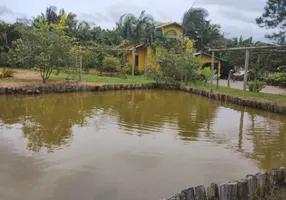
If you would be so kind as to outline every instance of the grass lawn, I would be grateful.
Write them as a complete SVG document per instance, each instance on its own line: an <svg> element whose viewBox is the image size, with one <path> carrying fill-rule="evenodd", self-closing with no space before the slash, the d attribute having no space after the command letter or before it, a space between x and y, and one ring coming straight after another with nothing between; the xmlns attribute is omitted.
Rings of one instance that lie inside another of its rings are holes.
<svg viewBox="0 0 286 200"><path fill-rule="evenodd" d="M82 74L82 81L88 82L103 83L150 83L154 82L154 81L143 76L134 76L134 81L132 80L132 76L128 76L127 79L122 78L124 77L119 77L115 75L113 76L103 76L91 74ZM50 78L49 77L49 81L53 81L66 80L66 79L68 76L68 75L64 73L60 73L59 75L52 74ZM76 78L78 78L77 76Z"/></svg>
<svg viewBox="0 0 286 200"><path fill-rule="evenodd" d="M154 81L143 76L134 76L134 81L132 80L132 76L127 76L127 80L122 76L123 77L119 77L116 73L112 76L102 76L94 74L87 74L83 73L82 76L82 81L86 82L103 83L153 83ZM0 82L31 82L40 81L41 79L39 74L40 73L33 70L21 69L12 69L16 71L16 73L13 78L4 78L0 79ZM73 76L66 74L68 73L61 72L60 74L56 75L56 71L53 71L47 82L59 81L63 81L68 79L66 78L70 78ZM79 78L79 75L76 74L72 77L76 80L80 79ZM0 73L1 71L4 68L0 68Z"/></svg>
<svg viewBox="0 0 286 200"><path fill-rule="evenodd" d="M250 98L257 99L261 99L278 103L286 103L286 97L285 95L273 94L263 93L259 93L251 92L247 91L245 97ZM214 92L216 92L228 94L235 96L243 96L242 90L220 86L217 88L215 84L214 86ZM200 90L210 91L209 87L209 83L206 88L202 82L198 82L200 83L192 84L188 85L193 88L202 89Z"/></svg>

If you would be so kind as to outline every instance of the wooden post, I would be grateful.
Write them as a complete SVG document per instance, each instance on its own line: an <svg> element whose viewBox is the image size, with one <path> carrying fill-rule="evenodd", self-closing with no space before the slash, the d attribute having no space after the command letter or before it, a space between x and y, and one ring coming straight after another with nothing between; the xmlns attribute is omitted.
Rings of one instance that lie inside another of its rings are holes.
<svg viewBox="0 0 286 200"><path fill-rule="evenodd" d="M80 45L80 75L79 79L81 82L82 78L82 49Z"/></svg>
<svg viewBox="0 0 286 200"><path fill-rule="evenodd" d="M254 70L254 75L253 88L253 92L256 92L257 90L257 69ZM258 54L257 63L257 68L261 67L260 66L260 61L261 57L260 59L260 54Z"/></svg>
<svg viewBox="0 0 286 200"><path fill-rule="evenodd" d="M123 62L124 74L126 74L126 54L127 53L123 52Z"/></svg>
<svg viewBox="0 0 286 200"><path fill-rule="evenodd" d="M132 51L132 81L134 81L134 71L136 59L136 47L134 47Z"/></svg>
<svg viewBox="0 0 286 200"><path fill-rule="evenodd" d="M243 96L245 96L245 94L247 86L248 73L249 63L249 51L247 48L246 52L245 61L245 72L244 77L243 92Z"/></svg>
<svg viewBox="0 0 286 200"><path fill-rule="evenodd" d="M219 86L219 77L220 79L219 74L219 70L217 70L217 85L216 87L218 90Z"/></svg>
<svg viewBox="0 0 286 200"><path fill-rule="evenodd" d="M213 90L213 78L214 72L213 74L214 70L214 50L212 53L212 57L211 70L211 74L210 87L210 91L212 94Z"/></svg>
<svg viewBox="0 0 286 200"><path fill-rule="evenodd" d="M228 80L227 87L230 88L230 79L232 71L233 70L230 70L228 76Z"/></svg>

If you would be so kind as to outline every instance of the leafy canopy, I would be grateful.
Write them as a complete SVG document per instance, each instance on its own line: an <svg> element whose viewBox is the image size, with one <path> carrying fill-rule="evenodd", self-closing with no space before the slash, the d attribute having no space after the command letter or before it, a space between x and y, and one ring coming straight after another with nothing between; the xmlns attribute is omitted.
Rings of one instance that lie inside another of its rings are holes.
<svg viewBox="0 0 286 200"><path fill-rule="evenodd" d="M40 68L40 73L44 83L50 76L53 70L57 70L73 63L72 48L72 41L67 37L62 34L62 32L56 29L50 30L47 28L38 29L32 28L26 28L21 30L22 38L17 40L13 42L12 48L9 52L10 56L10 63L19 67L31 68L36 67Z"/></svg>

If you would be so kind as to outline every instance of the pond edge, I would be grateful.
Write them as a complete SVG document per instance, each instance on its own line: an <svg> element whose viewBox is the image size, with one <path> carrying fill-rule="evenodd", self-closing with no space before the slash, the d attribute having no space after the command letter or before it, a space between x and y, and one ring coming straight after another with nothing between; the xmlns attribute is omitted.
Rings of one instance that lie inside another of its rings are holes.
<svg viewBox="0 0 286 200"><path fill-rule="evenodd" d="M37 94L46 93L65 93L70 92L99 91L122 90L156 89L177 90L192 93L198 95L207 97L211 99L218 100L235 104L243 106L250 107L263 110L280 114L286 115L286 106L271 102L269 101L257 100L221 93L211 93L207 91L183 86L174 86L165 84L149 83L144 84L114 84L92 85L77 84L65 85L44 85L38 86L36 85L23 87L7 88L0 87L0 95L15 94L33 95Z"/></svg>

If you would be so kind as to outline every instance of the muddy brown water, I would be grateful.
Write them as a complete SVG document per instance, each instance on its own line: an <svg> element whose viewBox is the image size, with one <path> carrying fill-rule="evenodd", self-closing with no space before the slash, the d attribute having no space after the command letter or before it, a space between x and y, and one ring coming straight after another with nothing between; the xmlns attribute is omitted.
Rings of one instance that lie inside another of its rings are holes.
<svg viewBox="0 0 286 200"><path fill-rule="evenodd" d="M218 183L242 178L249 174L276 167L285 166L286 144L286 116L225 103L178 91L145 90L143 91L117 91L86 93L52 94L36 96L0 96L0 199L11 200L128 200L158 200L165 197L169 197L183 189L201 184L208 184L214 181Z"/></svg>

